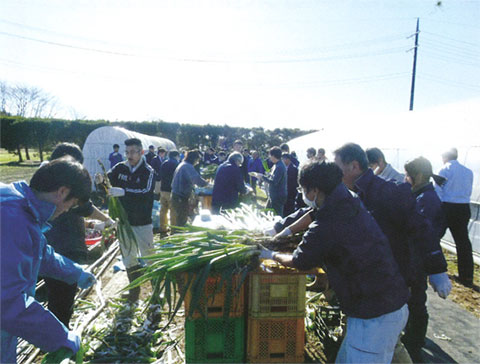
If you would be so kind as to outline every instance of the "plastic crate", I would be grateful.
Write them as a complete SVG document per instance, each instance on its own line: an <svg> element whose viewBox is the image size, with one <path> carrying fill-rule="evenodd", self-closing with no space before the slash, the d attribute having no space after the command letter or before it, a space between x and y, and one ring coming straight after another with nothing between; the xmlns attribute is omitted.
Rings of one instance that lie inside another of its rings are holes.
<svg viewBox="0 0 480 364"><path fill-rule="evenodd" d="M226 319L220 318L206 319L186 319L185 324L185 354L187 363L204 363L208 362L225 363L243 363L245 358L245 317L231 318Z"/></svg>
<svg viewBox="0 0 480 364"><path fill-rule="evenodd" d="M249 316L257 318L264 317L303 317L305 314L306 288L306 275L289 272L285 274L269 273L254 273L250 274L249 287L249 303L248 308Z"/></svg>
<svg viewBox="0 0 480 364"><path fill-rule="evenodd" d="M247 361L254 363L291 363L304 362L305 330L304 317L300 318L290 318L286 319L278 318L248 318L247 349Z"/></svg>
<svg viewBox="0 0 480 364"><path fill-rule="evenodd" d="M237 317L245 316L245 287L243 283L240 287L241 279L240 275L233 275L231 288L230 292L227 287L227 281L223 281L222 288L220 285L222 278L214 275L208 277L205 283L203 296L199 301L198 305L191 318L217 318L224 317L227 301L230 301L228 317L232 318ZM191 285L185 297L185 313L188 317L190 311L192 295ZM183 282L186 282L187 277L183 274Z"/></svg>

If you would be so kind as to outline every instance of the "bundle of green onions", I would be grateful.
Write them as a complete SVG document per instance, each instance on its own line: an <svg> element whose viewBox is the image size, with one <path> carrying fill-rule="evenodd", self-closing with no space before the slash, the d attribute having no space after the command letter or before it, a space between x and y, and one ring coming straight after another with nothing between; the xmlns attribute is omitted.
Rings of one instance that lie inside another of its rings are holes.
<svg viewBox="0 0 480 364"><path fill-rule="evenodd" d="M267 228L271 227L278 219L274 214L273 210L260 210L248 204L240 203L240 206L234 209L226 210L222 211L222 215L229 223L229 228L234 229L243 229L252 232L263 232Z"/></svg>
<svg viewBox="0 0 480 364"><path fill-rule="evenodd" d="M137 246L136 238L134 233L128 220L128 217L118 197L109 196L108 205L109 216L113 219L117 221L117 229L118 237L124 248L126 248L129 254L133 246L133 245ZM104 182L102 185L105 189L108 197L108 191L112 186L109 180L107 172L102 162L99 159L98 162L103 172Z"/></svg>
<svg viewBox="0 0 480 364"><path fill-rule="evenodd" d="M210 297L204 297L204 286L211 273L221 277L218 287L222 287L226 284L231 291L226 293L225 297L231 299L232 295L236 294L246 278L248 272L256 268L258 264L259 247L252 238L247 245L246 241L251 233L241 230L228 232L223 230L215 230L193 227L178 227L183 233L169 236L155 243L155 253L144 258L149 264L143 270L143 275L124 289L126 290L138 286L147 281L151 281L153 288L151 301L158 302L159 298L163 298L164 302L168 305L170 322L181 306L189 289L191 293L190 312L186 313L187 317L191 316L196 309ZM232 289L232 276L239 274L240 282L236 290ZM225 302L224 314L228 317L229 311L228 302Z"/></svg>
<svg viewBox="0 0 480 364"><path fill-rule="evenodd" d="M216 172L218 168L218 165L216 164L211 164L202 168L200 172L202 178L207 179L211 179L215 178Z"/></svg>

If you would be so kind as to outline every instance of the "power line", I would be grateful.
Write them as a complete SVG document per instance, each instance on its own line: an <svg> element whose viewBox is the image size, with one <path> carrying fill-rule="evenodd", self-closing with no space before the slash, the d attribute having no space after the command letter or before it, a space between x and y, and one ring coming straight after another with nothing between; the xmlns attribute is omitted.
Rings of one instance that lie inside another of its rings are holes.
<svg viewBox="0 0 480 364"><path fill-rule="evenodd" d="M480 48L480 44L478 44L467 42L449 37L426 31L422 31L422 33L428 34L437 37L453 41L457 43L461 43L466 44L472 46L476 48Z"/></svg>
<svg viewBox="0 0 480 364"><path fill-rule="evenodd" d="M450 86L458 87L463 88L468 88L480 91L480 84L477 85L465 83L453 80L443 79L433 75L425 74L419 75L420 78L426 80L443 84Z"/></svg>

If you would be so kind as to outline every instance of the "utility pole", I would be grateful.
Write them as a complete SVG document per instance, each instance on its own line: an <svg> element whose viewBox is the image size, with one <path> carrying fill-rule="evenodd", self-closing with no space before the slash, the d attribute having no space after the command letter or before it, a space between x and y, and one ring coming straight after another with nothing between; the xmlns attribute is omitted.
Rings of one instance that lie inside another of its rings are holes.
<svg viewBox="0 0 480 364"><path fill-rule="evenodd" d="M417 23L416 28L415 39L414 54L413 67L412 74L411 89L410 102L410 106L409 110L411 111L413 110L414 98L415 82L416 72L416 68L417 54L418 46L419 26L419 18L417 18Z"/></svg>

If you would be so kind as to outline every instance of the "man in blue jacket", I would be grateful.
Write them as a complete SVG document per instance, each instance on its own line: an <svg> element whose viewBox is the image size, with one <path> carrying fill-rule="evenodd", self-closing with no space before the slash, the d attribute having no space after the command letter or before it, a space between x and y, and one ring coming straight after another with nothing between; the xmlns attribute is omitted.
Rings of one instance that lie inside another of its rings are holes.
<svg viewBox="0 0 480 364"><path fill-rule="evenodd" d="M267 183L269 184L268 193L267 208L272 208L278 216L283 216L284 205L287 200L287 169L281 158L283 153L279 147L272 147L269 152L269 158L273 165L269 174L263 175L255 172L251 172L251 176L263 179Z"/></svg>
<svg viewBox="0 0 480 364"><path fill-rule="evenodd" d="M0 363L16 363L17 337L21 337L44 351L55 351L63 347L70 349L74 353L79 349L80 337L69 330L48 310L35 300L35 287L39 275L65 281L70 284L77 283L80 288L87 288L95 282L95 277L70 260L56 253L46 240L43 234L49 227L48 222L79 203L88 201L91 190L91 179L86 169L80 164L65 156L38 169L33 176L29 186L24 182L16 182L8 185L0 183L1 247L1 340Z"/></svg>
<svg viewBox="0 0 480 364"><path fill-rule="evenodd" d="M212 212L217 215L221 209L231 209L237 207L238 203L239 193L245 194L247 191L243 178L242 171L240 167L245 159L240 152L232 152L227 161L220 165L216 173L212 195Z"/></svg>
<svg viewBox="0 0 480 364"><path fill-rule="evenodd" d="M312 220L299 245L292 254L276 253L266 249L262 250L260 258L275 260L285 265L305 270L325 265L329 281L336 294L342 310L347 316L347 332L336 358L336 363L390 363L399 336L407 321L408 315L407 303L409 291L394 259L387 239L374 219L366 210L358 198L352 196L342 181L342 171L333 163L314 161L302 167L299 180L306 205L314 209L308 212Z"/></svg>

